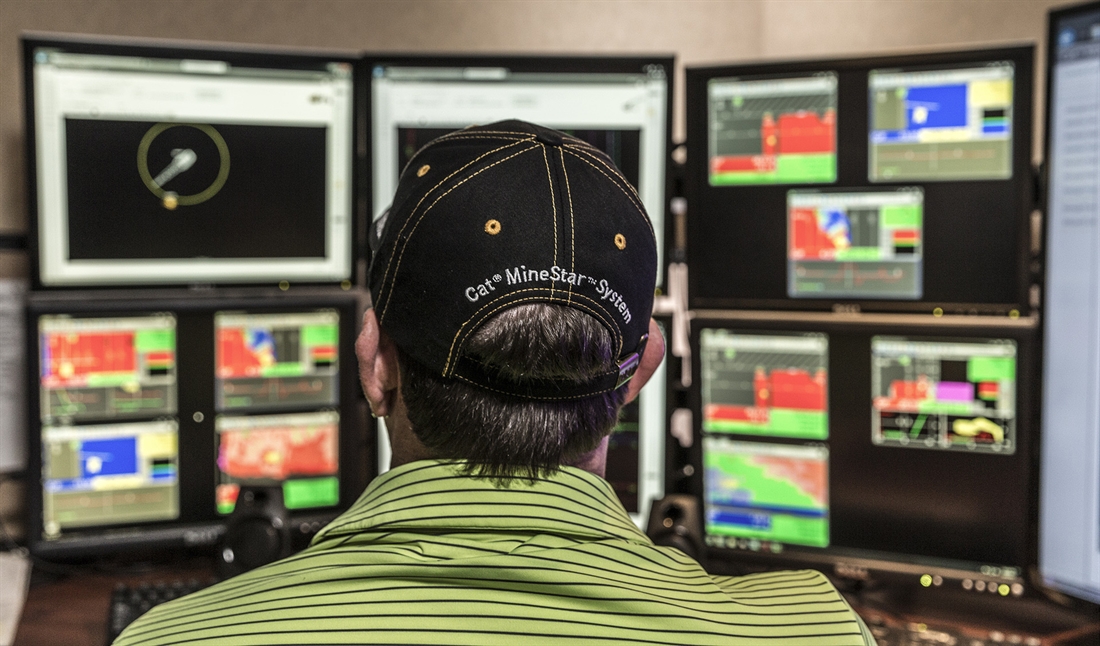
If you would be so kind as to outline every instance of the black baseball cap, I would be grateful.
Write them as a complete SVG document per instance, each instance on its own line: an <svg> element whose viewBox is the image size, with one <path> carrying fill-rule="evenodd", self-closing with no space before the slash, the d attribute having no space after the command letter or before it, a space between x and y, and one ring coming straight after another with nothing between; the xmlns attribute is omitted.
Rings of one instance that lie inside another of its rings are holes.
<svg viewBox="0 0 1100 646"><path fill-rule="evenodd" d="M417 152L402 172L392 206L368 231L373 255L368 280L379 324L405 353L443 377L465 381L482 388L528 399L566 400L610 392L631 378L647 340L657 269L657 251L652 225L638 196L607 155L580 139L526 122L511 120L460 130L435 139ZM507 308L528 303L549 303L575 308L595 318L608 330L617 349L618 368L582 384L552 379L514 383L464 355L464 344L483 322Z"/></svg>

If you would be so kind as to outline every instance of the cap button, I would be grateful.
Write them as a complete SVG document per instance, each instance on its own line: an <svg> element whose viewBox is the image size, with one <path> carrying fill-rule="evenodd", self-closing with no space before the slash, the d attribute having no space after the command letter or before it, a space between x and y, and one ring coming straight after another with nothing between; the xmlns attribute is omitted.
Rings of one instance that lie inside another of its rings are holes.
<svg viewBox="0 0 1100 646"><path fill-rule="evenodd" d="M561 135L557 132L552 130L540 128L536 134L536 140L546 145L553 146L561 146L563 142Z"/></svg>

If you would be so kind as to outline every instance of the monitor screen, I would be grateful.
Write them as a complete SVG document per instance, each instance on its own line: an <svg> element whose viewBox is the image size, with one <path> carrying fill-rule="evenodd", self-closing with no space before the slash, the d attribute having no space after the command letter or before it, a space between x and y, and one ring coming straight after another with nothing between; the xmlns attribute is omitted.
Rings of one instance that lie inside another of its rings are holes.
<svg viewBox="0 0 1100 646"><path fill-rule="evenodd" d="M1047 141L1048 196L1046 219L1046 261L1043 326L1042 457L1039 527L1039 568L1044 582L1056 590L1100 604L1100 155L1100 3L1094 2L1050 13L1048 42Z"/></svg>
<svg viewBox="0 0 1100 646"><path fill-rule="evenodd" d="M90 318L45 315L39 318L39 397L42 432L43 536L55 539L68 529L106 524L175 519L179 511L177 467L178 458L177 403L175 317L165 312L141 316Z"/></svg>
<svg viewBox="0 0 1100 646"><path fill-rule="evenodd" d="M707 539L709 544L725 544L731 539L755 539L768 542L768 547L785 544L824 547L829 545L829 508L828 447L821 445L790 445L740 441L716 435L704 437L705 509Z"/></svg>
<svg viewBox="0 0 1100 646"><path fill-rule="evenodd" d="M363 68L370 73L369 126L370 165L371 211L378 218L390 204L401 172L419 148L437 137L470 125L517 118L562 130L605 151L638 193L652 221L657 240L659 283L663 280L667 171L670 141L673 59L660 57L582 57L397 56L368 58ZM664 495L665 372L662 366L634 405L626 407L618 430L609 438L608 477L623 503L639 525L644 523L650 501ZM388 469L389 447L385 434L379 434L379 469Z"/></svg>
<svg viewBox="0 0 1100 646"><path fill-rule="evenodd" d="M1009 339L972 341L953 339L939 340L876 336L871 339L872 367L872 442L879 445L957 451L1011 453L1015 451L1016 427L1016 343Z"/></svg>
<svg viewBox="0 0 1100 646"><path fill-rule="evenodd" d="M45 287L176 284L337 283L352 278L353 138L353 58L186 48L167 41L146 46L75 40L25 39L28 140L32 174L32 218L36 225L38 282Z"/></svg>
<svg viewBox="0 0 1100 646"><path fill-rule="evenodd" d="M861 579L900 579L914 585L1009 596L1023 595L1032 541L1030 523L1034 437L1027 391L1036 385L1030 368L1038 350L1033 321L996 327L961 321L930 328L900 317L842 322L827 314L764 318L743 311L693 321L693 355L699 358L689 397L696 419L695 485L704 505L705 538L712 568L727 570L810 566Z"/></svg>
<svg viewBox="0 0 1100 646"><path fill-rule="evenodd" d="M110 418L175 414L177 405L176 362L176 319L170 314L154 314L138 317L79 319L45 316L39 320L41 381L41 415L43 420L64 419L75 421Z"/></svg>
<svg viewBox="0 0 1100 646"><path fill-rule="evenodd" d="M980 179L1006 179L1012 177L1012 120L1014 67L1009 61L998 61L981 67L923 71L872 70L868 76L870 98L869 177L873 183L916 180L945 181Z"/></svg>
<svg viewBox="0 0 1100 646"><path fill-rule="evenodd" d="M178 519L179 513L178 446L178 426L174 420L79 425L60 424L42 427L43 468L42 483L42 535L45 540L57 539L76 528Z"/></svg>
<svg viewBox="0 0 1100 646"><path fill-rule="evenodd" d="M922 253L923 191L915 186L902 189L858 192L844 191L790 190L787 195L788 239L788 296L792 298L857 297L868 299L919 299L923 289Z"/></svg>
<svg viewBox="0 0 1100 646"><path fill-rule="evenodd" d="M686 225L690 307L697 309L823 310L1020 315L1030 311L1030 223L1034 185L1031 158L1032 47L869 58L778 62L687 69L687 152L685 186L690 214Z"/></svg>
<svg viewBox="0 0 1100 646"><path fill-rule="evenodd" d="M218 312L215 317L216 351L216 404L219 411L334 405L338 403L339 366L337 362L339 339L339 315L335 312L256 314L229 312Z"/></svg>
<svg viewBox="0 0 1100 646"><path fill-rule="evenodd" d="M242 485L280 487L295 526L304 537L356 499L365 482L364 411L357 384L353 351L358 304L355 296L340 294L278 299L253 298L79 302L76 298L42 296L31 299L28 316L31 351L32 407L40 412L30 426L31 472L41 472L41 487L29 487L30 543L35 552L60 557L124 553L165 545L206 545L217 541Z"/></svg>
<svg viewBox="0 0 1100 646"><path fill-rule="evenodd" d="M836 179L836 131L837 75L826 72L809 76L773 79L711 79L707 85L709 181L711 185L781 183L833 183Z"/></svg>
<svg viewBox="0 0 1100 646"><path fill-rule="evenodd" d="M629 182L636 188L654 226L659 257L663 257L664 218L666 209L666 163L670 149L672 58L441 57L391 57L365 61L370 73L370 126L372 213L377 218L390 204L401 171L419 148L438 136L472 125L508 119L519 119L562 130L588 142L607 153Z"/></svg>
<svg viewBox="0 0 1100 646"><path fill-rule="evenodd" d="M284 504L288 510L316 507L332 507L339 503L339 413L330 410L316 412L245 416L218 415L215 419L218 479L215 496L219 513L226 514L233 511L241 485L262 486L278 486L282 488Z"/></svg>
<svg viewBox="0 0 1100 646"><path fill-rule="evenodd" d="M720 329L708 329L703 332L701 360L706 362L707 368L702 386L703 432L710 432L810 439L828 439L828 338L819 334L768 335L731 333Z"/></svg>

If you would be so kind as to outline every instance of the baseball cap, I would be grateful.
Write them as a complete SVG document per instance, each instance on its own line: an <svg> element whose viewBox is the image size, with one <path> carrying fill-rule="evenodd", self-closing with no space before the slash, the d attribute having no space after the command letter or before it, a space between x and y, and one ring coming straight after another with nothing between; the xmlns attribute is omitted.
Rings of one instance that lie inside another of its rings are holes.
<svg viewBox="0 0 1100 646"><path fill-rule="evenodd" d="M443 377L460 380L491 391L537 400L568 400L613 391L632 377L646 343L658 264L653 227L636 192L604 153L574 136L522 121L510 120L460 130L435 139L418 151L403 170L391 208L367 231L373 253L368 281L379 324L406 354ZM617 367L585 383L551 379L511 381L464 354L466 342L482 323L507 308L530 303L549 303L574 308L596 318L610 333L617 356Z"/></svg>

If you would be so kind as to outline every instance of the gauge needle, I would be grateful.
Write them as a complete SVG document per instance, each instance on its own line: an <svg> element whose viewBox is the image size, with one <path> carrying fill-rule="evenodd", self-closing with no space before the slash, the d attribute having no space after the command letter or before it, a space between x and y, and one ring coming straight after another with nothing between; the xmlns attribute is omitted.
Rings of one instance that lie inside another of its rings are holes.
<svg viewBox="0 0 1100 646"><path fill-rule="evenodd" d="M174 149L172 152L173 158L169 165L156 176L153 181L158 187L164 187L162 186L180 173L186 171L194 164L197 159L197 155L192 149Z"/></svg>

